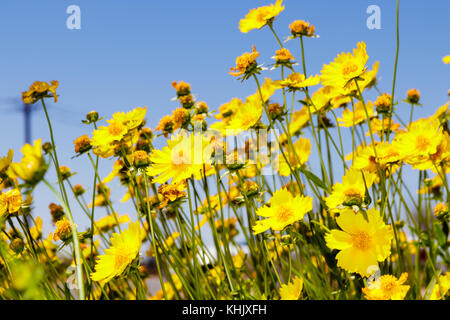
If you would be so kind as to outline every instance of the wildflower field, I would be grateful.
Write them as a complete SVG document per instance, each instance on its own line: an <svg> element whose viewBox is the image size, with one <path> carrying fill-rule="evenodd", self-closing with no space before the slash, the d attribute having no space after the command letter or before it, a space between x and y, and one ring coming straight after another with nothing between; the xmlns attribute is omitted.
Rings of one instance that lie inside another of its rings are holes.
<svg viewBox="0 0 450 320"><path fill-rule="evenodd" d="M421 105L420 87L397 93L399 5L397 0L397 49L393 77L379 84L378 73L383 66L376 60L377 48L370 48L363 40L336 53L333 61L324 61L321 70L312 70L308 63L308 44L318 40L320 27L299 17L288 25L281 24L278 19L288 7L282 0L249 10L241 17L238 26L241 33L258 33L260 29L270 30L271 40L279 46L270 61L263 61L257 47L250 42L229 65L229 78L256 86L256 91L244 99L232 97L220 106L210 106L196 96L188 82L177 80L171 83L178 108L171 110L151 129L152 107L138 106L116 111L110 119L93 110L80 120L86 133L65 143L73 145L73 162L88 158L92 179L81 183L66 163L61 163L50 102L58 106L58 80L34 82L22 92L22 103L39 106L44 112L50 140L37 139L20 150L11 149L0 157L0 299L163 300L444 300L449 298L450 280L449 230L450 102L444 98L441 106ZM48 212L34 212L33 200L38 197L37 185L57 199L48 205ZM107 159L114 159L111 173L102 177L99 169ZM123 199L111 196L112 181L120 181ZM114 206L127 201L134 212L118 212ZM414 119L414 111L425 107L429 116ZM450 55L441 58L442 68L450 68ZM43 234L43 224L47 220L53 232ZM81 226L77 220L82 216L90 221L88 226ZM409 116L401 118L398 109L407 109ZM48 172L56 172L57 181L48 179ZM411 174L419 176L411 184Z"/></svg>

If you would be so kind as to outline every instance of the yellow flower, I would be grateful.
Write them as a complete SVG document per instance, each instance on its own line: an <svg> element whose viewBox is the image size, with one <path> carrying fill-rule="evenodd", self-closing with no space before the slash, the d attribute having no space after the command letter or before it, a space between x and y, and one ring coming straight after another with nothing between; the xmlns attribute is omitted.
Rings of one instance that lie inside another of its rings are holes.
<svg viewBox="0 0 450 320"><path fill-rule="evenodd" d="M371 300L403 300L408 291L411 286L402 284L407 280L408 275L407 273L403 273L398 280L395 276L389 275L384 275L377 279L367 287L362 289L366 299Z"/></svg>
<svg viewBox="0 0 450 320"><path fill-rule="evenodd" d="M67 239L71 236L72 229L72 225L68 220L64 219L63 219L56 222L56 229L53 238L54 241L61 240L63 241Z"/></svg>
<svg viewBox="0 0 450 320"><path fill-rule="evenodd" d="M439 284L437 281L433 288L432 292L430 296L430 300L439 300L443 298L447 293L450 289L450 272L448 272L444 275L440 275L439 278ZM441 292L442 290L442 294L441 296Z"/></svg>
<svg viewBox="0 0 450 320"><path fill-rule="evenodd" d="M56 89L59 85L59 81L54 80L49 84L46 82L36 81L31 85L28 91L22 92L22 99L24 103L29 104L33 104L42 98L49 97L53 97L56 104L58 98L56 93Z"/></svg>
<svg viewBox="0 0 450 320"><path fill-rule="evenodd" d="M340 250L336 257L338 266L352 273L358 273L362 276L369 276L371 267L376 266L390 255L391 249L391 241L393 238L392 228L384 223L379 211L375 209L371 209L367 211L368 220L367 222L361 213L356 214L350 209L340 210L340 215L336 219L337 224L343 231L335 229L330 231L325 237L326 243L329 248Z"/></svg>
<svg viewBox="0 0 450 320"><path fill-rule="evenodd" d="M450 64L450 55L446 56L442 58L443 63L448 64Z"/></svg>
<svg viewBox="0 0 450 320"><path fill-rule="evenodd" d="M278 156L278 164L279 168L278 168L280 176L289 176L291 173L289 166L290 165L294 170L300 167L308 161L309 156L311 152L311 144L310 139L302 137L296 141L293 145L295 152L294 154L290 148L283 153L286 157L289 165L281 152Z"/></svg>
<svg viewBox="0 0 450 320"><path fill-rule="evenodd" d="M370 123L373 133L377 133L381 138L383 134L388 131L389 124L390 126L390 132L396 133L395 132L399 131L400 127L401 127L399 123L394 123L394 119L384 118L385 119L381 120L378 118L373 118ZM366 136L370 136L370 131L368 131L367 133L366 131Z"/></svg>
<svg viewBox="0 0 450 320"><path fill-rule="evenodd" d="M418 103L420 99L420 92L416 89L414 88L407 91L407 99L406 97L407 102L411 103L412 104L418 104Z"/></svg>
<svg viewBox="0 0 450 320"><path fill-rule="evenodd" d="M343 53L337 56L334 61L327 65L324 65L321 72L321 81L324 86L332 86L342 88L350 81L361 76L366 70L366 65L368 58L366 50L366 44L363 42L359 42L353 52L354 53Z"/></svg>
<svg viewBox="0 0 450 320"><path fill-rule="evenodd" d="M11 163L10 167L12 171L15 175L28 182L38 177L39 173L42 171L43 161L41 145L41 139L37 139L39 140L35 140L33 146L26 144L22 147L21 151L24 155L20 162L21 163Z"/></svg>
<svg viewBox="0 0 450 320"><path fill-rule="evenodd" d="M318 112L327 108L330 107L333 109L340 107L343 103L350 102L350 98L343 98L341 89L336 87L326 86L327 87L322 87L312 94L310 103L312 108L312 112Z"/></svg>
<svg viewBox="0 0 450 320"><path fill-rule="evenodd" d="M94 153L105 158L112 156L118 143L124 139L127 134L133 131L137 133L137 129L143 122L147 109L139 107L125 114L124 112L118 112L114 114L112 119L106 121L110 124L107 126L101 126L96 130L94 130L91 144L93 148ZM136 135L137 139L138 135Z"/></svg>
<svg viewBox="0 0 450 320"><path fill-rule="evenodd" d="M291 73L286 79L276 82L278 83L283 87L287 87L291 90L301 90L306 87L318 85L320 82L320 77L319 75L313 76L306 78L304 74L298 73Z"/></svg>
<svg viewBox="0 0 450 320"><path fill-rule="evenodd" d="M128 215L123 215L119 217L117 213L114 213L101 218L95 222L95 228L96 226L95 233L93 234L98 234L100 229L101 232L107 232L111 230L116 226L117 226L117 223L121 224L130 222L130 219Z"/></svg>
<svg viewBox="0 0 450 320"><path fill-rule="evenodd" d="M91 279L94 281L99 281L102 285L106 283L116 276L121 275L137 256L141 246L141 229L138 221L129 225L128 229L124 230L120 234L114 233L111 238L111 244L110 248L106 249L104 254L100 256L96 263L95 272L91 274Z"/></svg>
<svg viewBox="0 0 450 320"><path fill-rule="evenodd" d="M35 226L34 226L29 229L31 237L35 240L37 240L41 238L42 236L42 231L43 221L41 217L37 216L35 220Z"/></svg>
<svg viewBox="0 0 450 320"><path fill-rule="evenodd" d="M15 152L11 149L9 149L7 156L3 157L0 157L0 173L6 172L12 162L14 153Z"/></svg>
<svg viewBox="0 0 450 320"><path fill-rule="evenodd" d="M236 58L236 66L231 68L230 69L229 74L237 77L242 75L245 73L250 73L250 71L256 70L257 65L256 60L257 57L259 57L259 53L256 49L254 45L252 47L252 52L250 53L246 52L240 56Z"/></svg>
<svg viewBox="0 0 450 320"><path fill-rule="evenodd" d="M91 140L88 135L85 134L75 139L73 143L74 143L75 153L81 153L85 152L91 148Z"/></svg>
<svg viewBox="0 0 450 320"><path fill-rule="evenodd" d="M22 204L23 198L19 190L17 189L13 189L5 193L0 194L0 216L4 216L7 212L11 214L17 212L20 208Z"/></svg>
<svg viewBox="0 0 450 320"><path fill-rule="evenodd" d="M295 276L292 281L292 283L284 284L281 286L280 290L281 300L298 300L301 295L302 290L303 286L303 279L297 276Z"/></svg>
<svg viewBox="0 0 450 320"><path fill-rule="evenodd" d="M366 112L364 106L362 102L359 102L355 104L353 113L347 108L343 111L342 118L336 119L340 122L339 125L345 127L351 127L357 124L363 123L363 122L367 121L367 117ZM366 104L368 117L370 117L375 115L374 107L372 102L368 101Z"/></svg>
<svg viewBox="0 0 450 320"><path fill-rule="evenodd" d="M399 132L396 136L393 142L405 162L412 165L419 165L427 162L427 168L430 169L434 167L434 165L429 163L430 157L438 152L439 145L442 143L442 139L445 137L442 132L439 121L430 121L427 119L420 119L412 123L408 127L406 132Z"/></svg>
<svg viewBox="0 0 450 320"><path fill-rule="evenodd" d="M162 195L164 199L163 203L160 206L160 208L165 207L168 202L172 202L179 198L186 196L186 192L185 191L187 187L186 183L184 180L177 183L167 184L162 184L158 189L158 193Z"/></svg>
<svg viewBox="0 0 450 320"><path fill-rule="evenodd" d="M222 121L213 123L210 127L211 129L218 130L223 134L228 135L235 135L251 128L257 124L261 117L264 109L261 97L266 103L279 87L276 81L272 81L270 78L266 78L264 83L261 87L261 95L258 90L255 94L247 97L244 104L240 99L235 98L228 103L223 105L219 109L220 115L216 116L217 119L221 119Z"/></svg>
<svg viewBox="0 0 450 320"><path fill-rule="evenodd" d="M208 142L204 136L200 134L191 134L187 136L181 134L172 136L167 142L168 145L161 150L154 149L150 155L150 165L147 169L147 174L154 177L152 182L163 183L171 179L173 184L186 179L194 175L198 175L203 168L203 164L209 164L211 154L207 153Z"/></svg>
<svg viewBox="0 0 450 320"><path fill-rule="evenodd" d="M288 49L284 48L280 48L282 49L277 50L274 57L273 57L277 63L284 63L289 62L295 60L291 53Z"/></svg>
<svg viewBox="0 0 450 320"><path fill-rule="evenodd" d="M290 123L289 124L289 131L292 136L299 134L301 130L302 129L307 125L310 119L308 109L305 105L304 107L303 107L299 110L292 113L292 119Z"/></svg>
<svg viewBox="0 0 450 320"><path fill-rule="evenodd" d="M332 211L334 211L342 206L361 206L364 202L366 194L366 186L368 190L372 185L375 179L376 175L372 173L362 171L352 168L350 168L342 179L342 183L338 183L334 184L331 195L324 199L328 207Z"/></svg>
<svg viewBox="0 0 450 320"><path fill-rule="evenodd" d="M264 206L259 208L256 213L257 215L268 218L263 220L258 220L253 227L254 234L258 234L270 229L277 231L283 230L287 226L302 219L306 213L312 210L313 206L313 201L311 197L305 197L300 195L295 197L285 188L275 191L270 201L270 206Z"/></svg>
<svg viewBox="0 0 450 320"><path fill-rule="evenodd" d="M315 27L308 22L301 20L297 20L293 22L289 25L291 32L291 33L294 37L301 36L306 36L311 37L313 36L315 31Z"/></svg>
<svg viewBox="0 0 450 320"><path fill-rule="evenodd" d="M263 27L268 24L271 24L278 15L284 10L284 6L282 6L282 0L277 0L275 4L271 4L268 6L263 6L258 8L252 9L249 12L245 17L245 18L240 20L239 24L239 28L242 33L246 33L254 29L259 29Z"/></svg>

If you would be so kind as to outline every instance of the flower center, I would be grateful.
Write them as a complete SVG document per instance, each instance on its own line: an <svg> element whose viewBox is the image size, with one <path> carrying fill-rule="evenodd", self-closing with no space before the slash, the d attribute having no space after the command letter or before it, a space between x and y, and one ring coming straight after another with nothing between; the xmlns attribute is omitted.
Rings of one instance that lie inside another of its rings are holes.
<svg viewBox="0 0 450 320"><path fill-rule="evenodd" d="M129 260L129 255L126 251L126 250L119 248L116 249L115 258L115 268L118 269L122 267L124 265L128 264Z"/></svg>
<svg viewBox="0 0 450 320"><path fill-rule="evenodd" d="M423 136L418 136L416 139L416 148L421 151L425 151L430 143L429 139Z"/></svg>
<svg viewBox="0 0 450 320"><path fill-rule="evenodd" d="M353 245L357 248L362 250L366 250L369 248L371 239L369 235L365 232L359 232L357 233L352 235L352 239Z"/></svg>
<svg viewBox="0 0 450 320"><path fill-rule="evenodd" d="M293 210L292 208L285 205L280 205L277 210L277 215L278 219L284 222L285 222L290 219L293 215Z"/></svg>
<svg viewBox="0 0 450 320"><path fill-rule="evenodd" d="M355 63L351 62L347 62L344 66L342 70L342 74L345 76L349 76L348 75L357 71L358 67Z"/></svg>
<svg viewBox="0 0 450 320"><path fill-rule="evenodd" d="M122 124L117 122L112 122L108 128L108 133L112 135L112 136L116 136L120 135L123 131L124 128Z"/></svg>

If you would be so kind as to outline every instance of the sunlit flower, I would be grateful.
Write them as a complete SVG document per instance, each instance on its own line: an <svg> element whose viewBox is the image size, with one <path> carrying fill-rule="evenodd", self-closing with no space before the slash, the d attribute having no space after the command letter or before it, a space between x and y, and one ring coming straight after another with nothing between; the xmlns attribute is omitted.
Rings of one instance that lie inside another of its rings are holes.
<svg viewBox="0 0 450 320"><path fill-rule="evenodd" d="M342 178L342 183L335 183L333 187L332 192L325 200L326 203L329 209L333 211L342 206L347 206L351 207L355 205L360 207L365 202L366 192L372 185L375 179L375 174L358 170L351 167Z"/></svg>
<svg viewBox="0 0 450 320"><path fill-rule="evenodd" d="M62 241L66 240L71 236L72 230L72 223L65 219L61 219L56 222L56 229L54 233L53 240L55 241L62 240Z"/></svg>
<svg viewBox="0 0 450 320"><path fill-rule="evenodd" d="M315 27L308 22L301 20L296 20L289 25L290 31L291 29L291 33L294 37L301 36L313 37L315 31Z"/></svg>
<svg viewBox="0 0 450 320"><path fill-rule="evenodd" d="M250 53L246 52L240 56L236 58L236 66L231 68L230 69L229 73L230 75L238 77L244 74L250 75L256 71L257 71L257 67L256 58L259 57L259 53L256 49L254 45L252 47L252 52Z"/></svg>
<svg viewBox="0 0 450 320"><path fill-rule="evenodd" d="M36 81L31 85L28 91L22 92L22 99L24 103L29 104L33 104L42 98L51 97L55 98L54 99L55 104L59 98L56 93L56 89L59 85L59 81L53 80L50 84L46 82Z"/></svg>
<svg viewBox="0 0 450 320"><path fill-rule="evenodd" d="M73 143L74 143L75 153L83 153L87 151L91 148L91 140L88 135L85 134L75 139Z"/></svg>
<svg viewBox="0 0 450 320"><path fill-rule="evenodd" d="M420 99L420 94L418 90L414 88L409 90L408 89L407 95L407 99L406 97L407 102L411 103L412 104L418 104Z"/></svg>
<svg viewBox="0 0 450 320"><path fill-rule="evenodd" d="M11 214L17 212L20 208L22 204L23 200L23 198L19 190L17 189L13 189L5 193L1 193L0 196L0 216L4 216L7 212Z"/></svg>
<svg viewBox="0 0 450 320"><path fill-rule="evenodd" d="M353 51L353 53L343 53L337 56L334 61L327 65L324 65L321 72L321 81L324 86L332 86L342 88L350 81L359 77L366 71L366 65L368 58L366 50L366 44L363 42L359 42L357 46Z"/></svg>
<svg viewBox="0 0 450 320"><path fill-rule="evenodd" d="M172 202L179 198L186 196L186 192L185 191L187 187L186 183L184 180L177 183L167 184L162 184L158 189L158 193L162 195L164 200L162 204L160 206L161 208L166 206L169 201Z"/></svg>
<svg viewBox="0 0 450 320"><path fill-rule="evenodd" d="M239 24L239 28L242 33L246 33L254 29L259 29L263 27L268 24L272 24L275 18L284 10L284 6L282 6L282 0L277 0L275 4L271 4L268 6L263 6L258 8L252 9L249 12L245 17L245 18L240 20Z"/></svg>
<svg viewBox="0 0 450 320"><path fill-rule="evenodd" d="M265 205L257 210L256 214L263 217L268 218L256 221L256 224L252 227L255 234L264 232L270 228L275 231L281 231L287 226L302 219L306 213L312 210L313 206L312 198L299 195L300 196L293 197L291 193L286 189L282 189L275 191L269 202L270 206Z"/></svg>
<svg viewBox="0 0 450 320"><path fill-rule="evenodd" d="M172 183L176 183L199 173L203 169L203 165L210 162L211 155L205 151L209 144L203 135L198 134L196 135L192 134L185 136L181 135L174 135L171 139L167 141L167 146L160 150L154 149L149 157L151 163L147 170L147 174L154 177L152 182L160 183L164 183L172 178Z"/></svg>
<svg viewBox="0 0 450 320"><path fill-rule="evenodd" d="M278 156L278 164L279 168L278 168L280 176L288 176L291 174L291 170L289 166L294 170L300 167L307 162L311 152L311 144L310 139L302 137L296 141L293 145L295 152L293 152L291 148L287 148L284 153L287 159L280 153Z"/></svg>
<svg viewBox="0 0 450 320"><path fill-rule="evenodd" d="M444 136L439 121L435 121L431 122L427 119L420 119L412 123L408 127L406 132L398 132L393 142L393 143L398 149L404 161L409 164L414 165L418 165L429 161L432 155L436 154ZM434 165L429 165L430 170Z"/></svg>
<svg viewBox="0 0 450 320"><path fill-rule="evenodd" d="M403 272L398 280L395 276L389 275L384 275L377 279L367 287L362 289L366 299L371 300L403 300L408 291L411 286L402 284L407 280L408 274Z"/></svg>
<svg viewBox="0 0 450 320"><path fill-rule="evenodd" d="M433 287L432 292L430 296L430 300L440 300L444 298L447 294L450 289L450 272L446 272L446 274L444 275L440 275L439 278L439 284L436 280L436 284Z"/></svg>
<svg viewBox="0 0 450 320"><path fill-rule="evenodd" d="M128 229L124 230L120 234L114 233L111 238L111 246L107 249L105 249L105 253L99 257L96 263L95 272L91 274L91 279L94 281L98 281L103 285L115 277L121 275L137 256L138 256L141 245L141 229L139 221L129 224Z"/></svg>
<svg viewBox="0 0 450 320"><path fill-rule="evenodd" d="M450 64L450 55L446 56L442 58L443 63L448 64Z"/></svg>
<svg viewBox="0 0 450 320"><path fill-rule="evenodd" d="M301 295L301 294L303 287L303 279L297 276L295 276L292 281L291 283L286 284L282 284L280 290L281 300L298 300Z"/></svg>
<svg viewBox="0 0 450 320"><path fill-rule="evenodd" d="M359 213L355 214L352 209L346 209L341 211L336 219L337 224L343 231L335 229L330 231L325 237L326 243L329 248L340 250L336 257L338 266L352 273L358 273L362 276L367 276L371 275L371 267L378 266L378 262L384 261L391 253L391 242L393 238L392 228L384 223L379 211L375 209L369 209L367 212L368 221L365 220L363 214Z"/></svg>
<svg viewBox="0 0 450 320"><path fill-rule="evenodd" d="M320 77L319 75L313 76L306 78L304 74L298 73L292 73L285 79L278 82L280 86L289 88L291 90L301 90L304 88L317 85L320 83Z"/></svg>
<svg viewBox="0 0 450 320"><path fill-rule="evenodd" d="M103 233L107 232L111 230L119 224L127 223L131 221L130 220L129 216L125 214L125 215L120 216L116 213L112 214L110 214L101 218L95 222L95 234L98 234L100 230Z"/></svg>
<svg viewBox="0 0 450 320"><path fill-rule="evenodd" d="M20 178L25 181L30 182L33 180L37 180L42 177L46 170L45 164L42 155L41 143L41 139L37 139L39 140L35 140L33 146L29 144L24 145L21 150L24 156L19 163L11 163L10 167L13 173Z"/></svg>
<svg viewBox="0 0 450 320"><path fill-rule="evenodd" d="M367 116L368 114L369 118L375 115L374 107L372 102L370 101L366 102L367 113L366 115L366 110L362 102L358 102L355 104L353 112L347 108L343 111L342 118L338 118L340 126L347 127L351 127L357 124L363 123L368 120Z"/></svg>

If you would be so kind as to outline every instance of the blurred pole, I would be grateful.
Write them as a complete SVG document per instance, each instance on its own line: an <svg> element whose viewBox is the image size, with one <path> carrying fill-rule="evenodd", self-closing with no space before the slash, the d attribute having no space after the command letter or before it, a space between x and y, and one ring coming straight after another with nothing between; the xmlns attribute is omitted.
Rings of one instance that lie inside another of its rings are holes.
<svg viewBox="0 0 450 320"><path fill-rule="evenodd" d="M27 143L31 144L31 105L25 104L23 104L24 124L24 133L25 143Z"/></svg>

